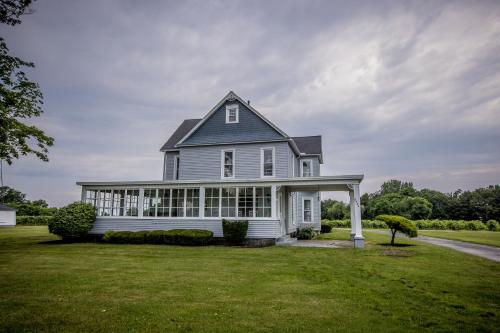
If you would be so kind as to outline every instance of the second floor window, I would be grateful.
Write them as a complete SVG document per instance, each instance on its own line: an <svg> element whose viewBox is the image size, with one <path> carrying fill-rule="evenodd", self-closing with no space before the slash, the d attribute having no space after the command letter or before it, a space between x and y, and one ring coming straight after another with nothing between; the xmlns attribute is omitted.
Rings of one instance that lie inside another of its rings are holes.
<svg viewBox="0 0 500 333"><path fill-rule="evenodd" d="M313 175L312 172L312 161L310 160L302 160L301 163L301 176L304 177L310 177Z"/></svg>
<svg viewBox="0 0 500 333"><path fill-rule="evenodd" d="M222 153L222 163L221 168L222 178L234 178L234 150L223 150Z"/></svg>
<svg viewBox="0 0 500 333"><path fill-rule="evenodd" d="M272 148L262 148L261 151L261 176L264 177L270 177L274 176L274 148L270 147Z"/></svg>
<svg viewBox="0 0 500 333"><path fill-rule="evenodd" d="M226 123L238 123L239 121L239 108L237 104L233 104L235 105L227 105L226 108Z"/></svg>

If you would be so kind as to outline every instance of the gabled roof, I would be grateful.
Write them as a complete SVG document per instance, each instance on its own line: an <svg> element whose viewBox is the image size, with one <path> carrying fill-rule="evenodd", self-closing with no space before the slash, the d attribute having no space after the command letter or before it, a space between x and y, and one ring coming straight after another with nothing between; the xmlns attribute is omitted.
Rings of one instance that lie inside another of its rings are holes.
<svg viewBox="0 0 500 333"><path fill-rule="evenodd" d="M221 99L217 105L208 112L201 120L201 121L196 124L179 142L177 142L176 146L181 144L188 138L201 126L227 101L233 101L237 100L241 103L245 105L248 109L254 113L275 130L280 134L286 139L291 138L284 132L271 122L236 94L231 90L225 97Z"/></svg>
<svg viewBox="0 0 500 333"><path fill-rule="evenodd" d="M292 138L295 142L300 152L301 153L309 155L318 155L322 154L322 137L320 135L316 136L293 137Z"/></svg>
<svg viewBox="0 0 500 333"><path fill-rule="evenodd" d="M16 211L16 209L10 207L3 204L0 204L0 211Z"/></svg>
<svg viewBox="0 0 500 333"><path fill-rule="evenodd" d="M162 147L160 151L175 149L175 145L190 131L202 120L200 119L185 119L181 124Z"/></svg>

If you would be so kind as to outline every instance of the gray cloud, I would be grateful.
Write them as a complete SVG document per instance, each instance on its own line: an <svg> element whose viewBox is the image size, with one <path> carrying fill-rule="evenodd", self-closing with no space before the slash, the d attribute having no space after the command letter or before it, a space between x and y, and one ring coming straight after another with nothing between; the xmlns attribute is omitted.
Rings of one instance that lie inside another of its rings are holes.
<svg viewBox="0 0 500 333"><path fill-rule="evenodd" d="M80 2L40 1L35 4L36 13L25 17L20 27L1 27L12 52L36 63L37 67L28 74L39 82L45 94L45 116L35 121L57 139L48 165L31 158L19 160L5 170L6 183L28 193L31 198L47 198L52 204L61 205L80 198L75 180L160 179L162 158L158 149L183 118L202 117L229 90L234 90L291 135L323 134L325 157L323 174L365 173L364 191L375 191L385 179L397 177L413 181L419 186L449 191L459 188L471 188L499 182L500 176L500 6L494 1L461 2L335 1L202 1L184 2L84 1Z"/></svg>

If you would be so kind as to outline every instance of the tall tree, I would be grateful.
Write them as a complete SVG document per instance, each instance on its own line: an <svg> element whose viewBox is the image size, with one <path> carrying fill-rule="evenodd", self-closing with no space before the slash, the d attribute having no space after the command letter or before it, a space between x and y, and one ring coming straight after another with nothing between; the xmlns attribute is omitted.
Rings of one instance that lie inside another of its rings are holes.
<svg viewBox="0 0 500 333"><path fill-rule="evenodd" d="M21 155L33 154L43 161L48 161L48 147L53 145L54 139L35 126L24 123L25 119L41 116L42 112L43 96L37 83L29 80L22 68L34 68L34 64L11 55L4 38L0 37L0 161L6 161L9 165ZM33 13L28 7L33 2L29 0L0 0L0 23L14 26L21 23L20 17L24 14Z"/></svg>

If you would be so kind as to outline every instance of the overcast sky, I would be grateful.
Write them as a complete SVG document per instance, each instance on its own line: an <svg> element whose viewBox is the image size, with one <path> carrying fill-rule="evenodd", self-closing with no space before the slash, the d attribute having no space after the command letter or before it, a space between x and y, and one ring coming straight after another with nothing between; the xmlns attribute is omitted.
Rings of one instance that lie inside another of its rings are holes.
<svg viewBox="0 0 500 333"><path fill-rule="evenodd" d="M414 182L417 188L428 187L448 192L458 188L471 189L500 182L500 3L496 1L295 1L71 1L39 0L33 7L37 12L24 17L21 25L1 28L12 53L37 64L28 76L39 83L44 94L44 116L33 121L56 139L48 164L32 158L23 158L4 168L5 184L27 193L30 199L44 198L52 205L62 205L79 199L80 189L74 184L78 180L156 180L162 177L162 155L158 150L184 118L202 118L229 90L233 90L291 136L322 134L324 155L323 175L365 174L361 192L376 191L384 180L395 178Z"/></svg>

